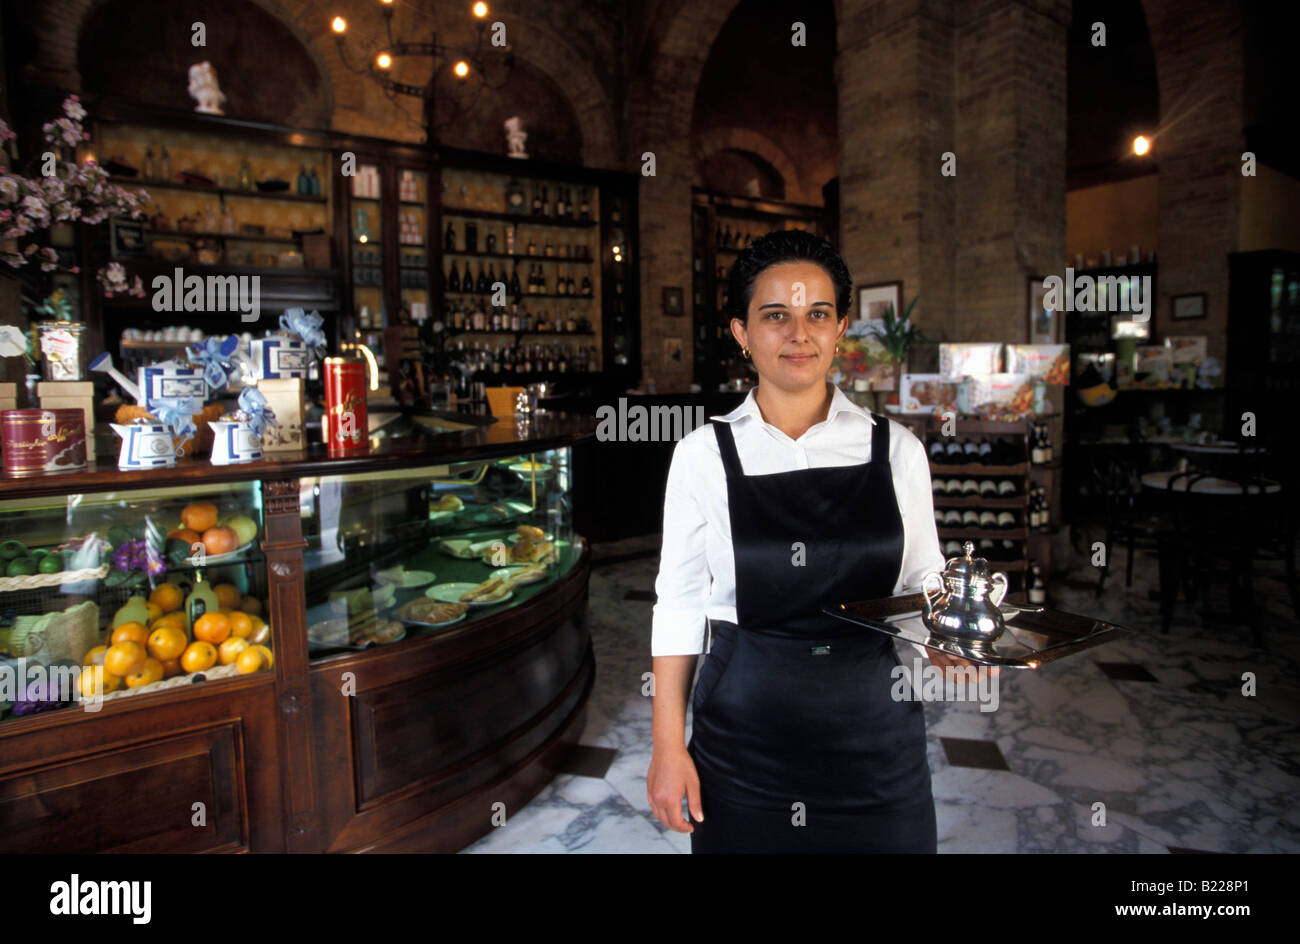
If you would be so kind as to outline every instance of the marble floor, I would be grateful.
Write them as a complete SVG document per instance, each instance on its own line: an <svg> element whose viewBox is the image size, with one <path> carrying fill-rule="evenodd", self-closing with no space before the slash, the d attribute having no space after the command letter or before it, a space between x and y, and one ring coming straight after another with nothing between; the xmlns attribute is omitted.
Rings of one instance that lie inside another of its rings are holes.
<svg viewBox="0 0 1300 944"><path fill-rule="evenodd" d="M928 751L936 803L940 852L1124 852L1298 852L1300 848L1300 625L1290 608L1278 563L1260 563L1254 590L1264 613L1264 647L1254 648L1248 626L1203 622L1199 611L1180 600L1170 634L1160 636L1154 553L1138 551L1132 590L1125 590L1122 567L1111 571L1103 598L1096 598L1097 573L1085 561L1052 583L1054 608L1099 616L1135 630L1134 635L1030 672L1002 673L997 711L984 712L973 702L926 702ZM690 853L689 835L667 829L650 814L644 782L651 755L651 699L641 694L650 659L650 619L659 547L657 535L595 546L589 615L598 671L583 736L566 769L510 820L463 851L478 853ZM1254 673L1255 693L1243 695L1243 673ZM899 657L909 666L915 651L904 646Z"/></svg>

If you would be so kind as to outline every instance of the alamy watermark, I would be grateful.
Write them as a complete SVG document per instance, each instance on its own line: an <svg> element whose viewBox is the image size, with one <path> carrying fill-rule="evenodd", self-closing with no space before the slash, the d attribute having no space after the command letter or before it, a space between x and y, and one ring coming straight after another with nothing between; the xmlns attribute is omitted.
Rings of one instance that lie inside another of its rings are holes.
<svg viewBox="0 0 1300 944"><path fill-rule="evenodd" d="M185 275L182 268L177 267L172 275L158 275L150 282L153 289L152 305L154 312L239 312L243 322L257 321L260 317L260 276Z"/></svg>
<svg viewBox="0 0 1300 944"><path fill-rule="evenodd" d="M1066 267L1064 278L1052 274L1044 279L1044 294L1041 305L1044 309L1068 312L1133 312L1140 315L1131 320L1142 324L1149 320L1153 303L1151 283L1151 276L1095 276L1083 274L1076 275L1073 267Z"/></svg>
<svg viewBox="0 0 1300 944"><path fill-rule="evenodd" d="M995 712L999 703L999 671L996 667L968 665L943 668L923 660L918 655L910 669L902 663L891 670L891 698L896 701L956 702L966 701L979 703L981 712Z"/></svg>
<svg viewBox="0 0 1300 944"><path fill-rule="evenodd" d="M598 421L596 436L598 441L641 442L664 442L678 440L706 423L704 406L662 406L628 405L626 397L620 397L616 406L605 404L597 408L596 414Z"/></svg>

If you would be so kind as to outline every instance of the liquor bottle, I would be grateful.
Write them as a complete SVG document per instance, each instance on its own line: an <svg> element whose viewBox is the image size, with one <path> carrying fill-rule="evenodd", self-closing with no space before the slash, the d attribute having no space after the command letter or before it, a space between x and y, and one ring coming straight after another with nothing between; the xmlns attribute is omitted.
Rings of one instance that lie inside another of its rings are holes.
<svg viewBox="0 0 1300 944"><path fill-rule="evenodd" d="M194 586L185 601L183 611L191 636L194 623L204 614L210 612L218 612L220 608L218 599L210 584L204 581L202 568L196 568Z"/></svg>
<svg viewBox="0 0 1300 944"><path fill-rule="evenodd" d="M158 174L157 169L157 164L150 146L146 151L141 173L144 180L152 180L157 179Z"/></svg>
<svg viewBox="0 0 1300 944"><path fill-rule="evenodd" d="M319 197L322 193L322 185L315 166L309 170L310 194Z"/></svg>
<svg viewBox="0 0 1300 944"><path fill-rule="evenodd" d="M1046 601L1046 584L1037 561L1030 561L1030 571L1026 591L1028 602L1033 605L1043 605Z"/></svg>
<svg viewBox="0 0 1300 944"><path fill-rule="evenodd" d="M1053 459L1054 455L1054 451L1047 424L1044 421L1041 425L1042 446L1041 446L1043 457L1042 461L1049 464Z"/></svg>
<svg viewBox="0 0 1300 944"><path fill-rule="evenodd" d="M546 371L553 374L556 370L556 363L554 345L548 347L546 353Z"/></svg>
<svg viewBox="0 0 1300 944"><path fill-rule="evenodd" d="M591 211L589 199L589 191L587 187L582 188L582 201L580 211L581 220L585 222L591 220Z"/></svg>
<svg viewBox="0 0 1300 944"><path fill-rule="evenodd" d="M163 146L159 158L158 169L159 177L164 180L172 180L172 165L170 156L166 146ZM246 186L243 183L243 172L247 167L246 159L244 165L241 169L240 185L242 189L253 189L251 169L248 172L247 178L248 182Z"/></svg>
<svg viewBox="0 0 1300 944"><path fill-rule="evenodd" d="M486 252L489 254L495 254L497 242L495 231L489 231L486 237Z"/></svg>
<svg viewBox="0 0 1300 944"><path fill-rule="evenodd" d="M533 195L531 206L531 215L535 217L542 217L542 199L540 185L535 185Z"/></svg>
<svg viewBox="0 0 1300 944"><path fill-rule="evenodd" d="M570 333L576 333L578 326L575 310L571 303L569 308L566 323L566 330Z"/></svg>
<svg viewBox="0 0 1300 944"><path fill-rule="evenodd" d="M541 200L543 217L548 218L553 217L553 207L550 201L548 187L543 186Z"/></svg>
<svg viewBox="0 0 1300 944"><path fill-rule="evenodd" d="M311 189L310 182L305 165L300 165L300 172L297 178L296 185L298 195L310 195Z"/></svg>
<svg viewBox="0 0 1300 944"><path fill-rule="evenodd" d="M731 231L729 225L724 230L722 239L720 244L722 248L731 248Z"/></svg>
<svg viewBox="0 0 1300 944"><path fill-rule="evenodd" d="M490 264L487 279L487 291L491 292L495 292L495 286L498 280L497 279L494 268L494 264Z"/></svg>
<svg viewBox="0 0 1300 944"><path fill-rule="evenodd" d="M588 276L584 275L582 283L582 295L585 297L591 297L593 293L591 282Z"/></svg>
<svg viewBox="0 0 1300 944"><path fill-rule="evenodd" d="M1050 527L1051 522L1050 505L1047 499L1045 488L1041 486L1039 488L1039 505L1040 527L1045 529Z"/></svg>
<svg viewBox="0 0 1300 944"><path fill-rule="evenodd" d="M509 182L506 189L506 212L518 214L526 212L527 202L525 190L516 178L512 178Z"/></svg>
<svg viewBox="0 0 1300 944"><path fill-rule="evenodd" d="M512 223L506 225L505 230L506 254L512 256L515 254L515 225Z"/></svg>
<svg viewBox="0 0 1300 944"><path fill-rule="evenodd" d="M577 290L576 291L575 281L572 275L567 278L566 294L572 296L576 294Z"/></svg>
<svg viewBox="0 0 1300 944"><path fill-rule="evenodd" d="M565 203L564 188L558 186L555 205L555 214L556 218L565 218Z"/></svg>
<svg viewBox="0 0 1300 944"><path fill-rule="evenodd" d="M510 285L510 294L517 299L522 293L521 285L518 274L517 262L514 267Z"/></svg>
<svg viewBox="0 0 1300 944"><path fill-rule="evenodd" d="M531 257L536 255L536 245L533 237L530 233L529 241L527 247L527 255Z"/></svg>
<svg viewBox="0 0 1300 944"><path fill-rule="evenodd" d="M244 158L239 169L237 179L239 188L245 190L249 190L253 189L252 173L247 158ZM163 170L160 169L160 175Z"/></svg>
<svg viewBox="0 0 1300 944"><path fill-rule="evenodd" d="M220 200L221 206L221 232L227 235L234 234L236 230L236 225L233 213L229 206L225 202L223 195Z"/></svg>
<svg viewBox="0 0 1300 944"><path fill-rule="evenodd" d="M457 293L461 291L461 281L456 262L453 260L451 267L450 273L447 280L447 291L453 293Z"/></svg>
<svg viewBox="0 0 1300 944"><path fill-rule="evenodd" d="M554 247L549 236L548 236L545 244L544 253L545 257L554 257L555 253Z"/></svg>
<svg viewBox="0 0 1300 944"><path fill-rule="evenodd" d="M1030 528L1035 530L1039 528L1041 521L1039 505L1039 498L1037 489L1034 489L1031 494L1028 515Z"/></svg>
<svg viewBox="0 0 1300 944"><path fill-rule="evenodd" d="M511 307L510 324L510 330L517 334L521 329L521 320L519 312L519 307L517 303L512 303Z"/></svg>
<svg viewBox="0 0 1300 944"><path fill-rule="evenodd" d="M456 252L456 239L454 223L449 222L447 228L445 236L445 252Z"/></svg>
<svg viewBox="0 0 1300 944"><path fill-rule="evenodd" d="M488 293L490 289L487 277L480 260L478 276L474 289L479 294L484 294Z"/></svg>

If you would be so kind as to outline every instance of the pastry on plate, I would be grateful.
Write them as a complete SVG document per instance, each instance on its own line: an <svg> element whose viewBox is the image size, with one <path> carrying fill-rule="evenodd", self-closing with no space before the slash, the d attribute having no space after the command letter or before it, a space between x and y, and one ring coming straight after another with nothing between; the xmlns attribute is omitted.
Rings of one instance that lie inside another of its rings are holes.
<svg viewBox="0 0 1300 944"><path fill-rule="evenodd" d="M430 506L432 510L441 511L459 511L463 509L464 503L459 497L452 493L446 493Z"/></svg>
<svg viewBox="0 0 1300 944"><path fill-rule="evenodd" d="M497 597L503 597L510 592L509 577L502 576L490 578L476 585L469 590L460 595L461 603L480 602L485 602Z"/></svg>
<svg viewBox="0 0 1300 944"><path fill-rule="evenodd" d="M420 597L405 603L394 612L397 617L415 622L434 624L452 622L470 609L466 603L450 603L442 602L426 597Z"/></svg>

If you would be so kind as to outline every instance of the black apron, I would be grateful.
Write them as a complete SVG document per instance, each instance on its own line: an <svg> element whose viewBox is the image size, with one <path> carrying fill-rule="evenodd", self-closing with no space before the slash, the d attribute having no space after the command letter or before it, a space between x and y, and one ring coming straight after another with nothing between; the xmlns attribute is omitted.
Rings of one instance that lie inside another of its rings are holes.
<svg viewBox="0 0 1300 944"><path fill-rule="evenodd" d="M712 647L701 669L694 695L692 737L688 747L700 776L704 822L693 822L692 852L936 852L937 839L923 713L919 701L891 699L891 670L900 664L891 638L821 613L822 604L891 596L901 567L904 533L889 466L889 421L877 416L872 430L871 461L854 466L813 468L765 475L744 475L729 423L712 420L726 473L736 576L737 624L710 620Z"/></svg>

